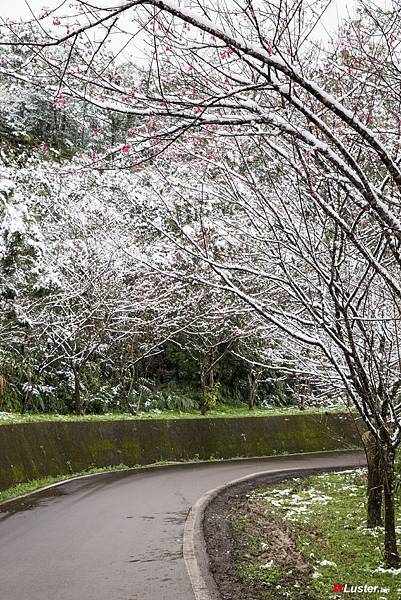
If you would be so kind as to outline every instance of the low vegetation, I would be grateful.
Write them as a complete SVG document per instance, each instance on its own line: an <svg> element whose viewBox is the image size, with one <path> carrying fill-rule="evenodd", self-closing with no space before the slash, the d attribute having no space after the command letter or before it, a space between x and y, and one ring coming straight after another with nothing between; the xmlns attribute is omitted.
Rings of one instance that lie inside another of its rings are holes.
<svg viewBox="0 0 401 600"><path fill-rule="evenodd" d="M245 503L239 503L229 512L238 553L237 566L242 578L254 590L252 599L304 598L319 600L338 597L341 588L349 593L350 598L377 598L389 600L398 600L401 595L401 569L387 569L384 562L383 527L366 528L366 471L359 469L354 471L317 475L304 479L297 478L266 488L259 488L247 496ZM401 541L401 519L399 516L396 525L397 537ZM369 588L377 588L375 593Z"/></svg>
<svg viewBox="0 0 401 600"><path fill-rule="evenodd" d="M46 421L59 422L84 421L112 421L146 419L188 419L199 418L200 414L198 410L193 409L188 411L166 410L154 410L146 412L139 412L136 416L129 413L119 412L100 414L89 414L80 416L72 414L42 413L27 413L23 414L8 412L0 412L0 426L10 424L43 422ZM345 405L334 405L330 407L301 409L296 407L257 408L251 411L245 406L233 406L220 404L206 414L206 418L262 417L271 416L303 414L319 414L329 412L347 412Z"/></svg>
<svg viewBox="0 0 401 600"><path fill-rule="evenodd" d="M83 471L67 475L48 476L43 478L37 479L22 483L18 483L18 484L0 492L0 504L9 500L28 494L45 487L62 481L68 479L94 474L106 472L113 472L125 470L131 468L123 464L115 466L110 466L102 468L93 468Z"/></svg>

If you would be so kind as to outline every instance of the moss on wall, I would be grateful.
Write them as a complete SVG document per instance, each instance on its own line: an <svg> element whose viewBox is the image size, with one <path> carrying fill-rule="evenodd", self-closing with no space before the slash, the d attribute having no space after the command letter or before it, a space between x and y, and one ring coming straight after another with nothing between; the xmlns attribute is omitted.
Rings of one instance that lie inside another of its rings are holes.
<svg viewBox="0 0 401 600"><path fill-rule="evenodd" d="M89 468L123 464L128 466L150 464L161 460L182 461L193 459L249 457L341 449L360 446L360 441L352 416L331 414L323 415L303 414L288 416L178 420L148 420L101 422L46 422L1 426L0 431L0 491L15 484L50 475L58 475L85 470Z"/></svg>

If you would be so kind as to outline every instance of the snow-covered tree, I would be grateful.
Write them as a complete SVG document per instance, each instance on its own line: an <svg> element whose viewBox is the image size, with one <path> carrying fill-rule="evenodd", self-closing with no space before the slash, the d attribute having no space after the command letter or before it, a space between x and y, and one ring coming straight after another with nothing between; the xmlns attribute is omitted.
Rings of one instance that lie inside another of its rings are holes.
<svg viewBox="0 0 401 600"><path fill-rule="evenodd" d="M130 0L89 5L80 1L75 16L47 12L27 26L3 24L4 47L30 48L32 55L16 64L3 64L0 74L47 90L51 97L85 102L101 111L136 119L123 140L115 140L89 156L80 169L108 165L136 172L145 164L156 165L162 175L150 188L168 208L153 225L192 262L194 282L233 295L269 325L288 366L292 360L292 370L348 394L375 442L382 466L385 512L385 558L389 566L399 566L394 525L394 457L401 440L400 406L399 321L401 258L401 192L399 99L401 39L398 25L401 5L395 0L384 10L359 1L357 19L345 24L341 35L330 44L319 44L311 34L321 18L315 2L247 3L245 7L233 3L185 2L178 4L169 0ZM127 34L128 43L140 35L148 66L148 79L137 78L137 71L107 63L104 43L123 15L130 15L134 30ZM188 217L170 200L172 194L184 199L189 190L193 196ZM188 282L188 268L177 265L172 276ZM202 213L204 195L212 205L212 219ZM176 164L182 158L190 177L181 172L177 183Z"/></svg>

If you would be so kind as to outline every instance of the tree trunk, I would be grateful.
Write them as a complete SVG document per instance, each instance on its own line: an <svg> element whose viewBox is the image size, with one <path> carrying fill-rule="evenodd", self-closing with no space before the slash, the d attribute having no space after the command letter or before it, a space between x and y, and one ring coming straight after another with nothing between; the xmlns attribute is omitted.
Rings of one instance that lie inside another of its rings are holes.
<svg viewBox="0 0 401 600"><path fill-rule="evenodd" d="M249 410L253 410L255 405L256 397L258 382L256 374L252 372L248 374L248 382L249 386L248 397L248 408Z"/></svg>
<svg viewBox="0 0 401 600"><path fill-rule="evenodd" d="M398 568L400 565L400 559L397 548L397 542L395 528L395 510L394 503L395 481L395 450L387 444L385 452L383 479L384 501L385 514L384 523L385 530L384 547L384 557L387 567L392 568Z"/></svg>
<svg viewBox="0 0 401 600"><path fill-rule="evenodd" d="M74 398L75 410L77 415L84 415L84 410L80 386L80 369L74 365L73 369L74 377Z"/></svg>
<svg viewBox="0 0 401 600"><path fill-rule="evenodd" d="M380 456L381 456L380 448L377 441L371 432L365 434L365 447L368 469L367 502L367 526L371 528L383 525L382 516L382 506L383 488L381 462Z"/></svg>
<svg viewBox="0 0 401 600"><path fill-rule="evenodd" d="M28 386L24 395L22 407L21 412L21 414L24 414L30 410L28 409L32 407L32 382L31 373L29 369L27 371L27 382Z"/></svg>
<svg viewBox="0 0 401 600"><path fill-rule="evenodd" d="M213 387L213 373L203 373L201 376L202 398L201 405L201 414L205 416L210 407L210 395L212 391Z"/></svg>
<svg viewBox="0 0 401 600"><path fill-rule="evenodd" d="M200 375L202 394L201 406L200 407L202 415L206 415L210 407L210 395L213 389L214 384L213 361L213 357L214 356L207 352L202 356Z"/></svg>
<svg viewBox="0 0 401 600"><path fill-rule="evenodd" d="M29 387L27 391L25 392L21 414L24 414L28 412L30 407L32 407L32 389L30 381L29 383Z"/></svg>
<svg viewBox="0 0 401 600"><path fill-rule="evenodd" d="M4 397L6 389L7 386L5 377L1 375L0 376L0 407L1 409L4 401Z"/></svg>

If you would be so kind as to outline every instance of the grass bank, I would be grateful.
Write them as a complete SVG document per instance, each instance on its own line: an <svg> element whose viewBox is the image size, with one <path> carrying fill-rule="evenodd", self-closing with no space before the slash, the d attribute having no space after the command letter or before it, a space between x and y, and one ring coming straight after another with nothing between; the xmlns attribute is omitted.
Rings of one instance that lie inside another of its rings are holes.
<svg viewBox="0 0 401 600"><path fill-rule="evenodd" d="M0 504L4 502L33 492L53 484L64 481L64 480L88 475L112 471L113 472L125 470L131 468L122 464L120 465L101 468L94 468L68 475L50 476L15 485L3 491L0 491Z"/></svg>
<svg viewBox="0 0 401 600"><path fill-rule="evenodd" d="M253 589L252 598L274 600L280 598L318 600L341 597L335 591L334 584L346 586L349 598L369 598L397 600L401 597L401 570L386 570L383 565L383 528L366 529L366 470L344 472L312 476L305 479L295 479L270 487L257 489L231 509L229 517L237 550L236 565L242 579ZM398 513L397 530L401 544L401 518ZM362 586L362 590L352 590L352 586Z"/></svg>
<svg viewBox="0 0 401 600"><path fill-rule="evenodd" d="M23 414L7 412L0 412L0 426L5 425L24 423L45 422L86 422L95 421L100 422L109 421L161 419L192 419L201 417L199 410L192 410L187 412L166 410L160 411L141 412L137 415L133 415L128 413L89 414L82 416L70 414L28 413ZM219 418L258 417L306 414L314 414L350 412L344 405L340 405L322 408L313 408L301 409L294 407L258 408L250 411L246 406L242 407L232 406L222 404L209 411L207 415L201 418Z"/></svg>
<svg viewBox="0 0 401 600"><path fill-rule="evenodd" d="M50 476L29 481L29 482L17 484L3 491L0 491L0 505L5 502L34 492L51 485L57 483L80 477L104 473L126 471L134 471L147 470L164 466L180 464L183 462L197 464L200 460L191 460L189 461L181 461L181 463L177 463L169 461L160 461L147 465L140 465L130 466L123 464L97 468L92 468L74 473L54 476ZM213 462L219 462L216 458Z"/></svg>

